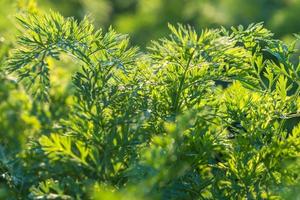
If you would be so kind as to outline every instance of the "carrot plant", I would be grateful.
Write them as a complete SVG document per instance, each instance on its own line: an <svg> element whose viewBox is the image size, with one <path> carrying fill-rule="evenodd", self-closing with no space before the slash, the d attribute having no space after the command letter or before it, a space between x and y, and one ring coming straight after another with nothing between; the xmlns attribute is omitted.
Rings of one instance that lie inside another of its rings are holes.
<svg viewBox="0 0 300 200"><path fill-rule="evenodd" d="M189 26L179 25L169 25L170 35L152 42L145 53L130 45L128 36L115 32L111 27L107 32L96 30L88 19L78 22L72 18L65 18L57 13L52 12L48 14L27 14L17 17L21 32L13 49L3 59L0 81L0 119L1 135L0 162L1 184L0 197L8 199L274 199L297 198L295 191L299 185L299 172L300 129L299 123L300 64L294 57L295 43L288 44L274 38L272 33L260 24L252 24L245 28L241 26L234 28L206 29L200 32ZM75 68L70 84L61 95L53 85L55 72L67 66L62 61L66 56Z"/></svg>

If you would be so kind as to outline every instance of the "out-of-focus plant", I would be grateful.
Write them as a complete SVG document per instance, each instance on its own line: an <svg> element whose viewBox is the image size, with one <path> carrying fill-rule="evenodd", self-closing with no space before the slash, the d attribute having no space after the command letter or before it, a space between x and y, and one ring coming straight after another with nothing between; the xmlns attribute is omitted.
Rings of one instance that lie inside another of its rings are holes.
<svg viewBox="0 0 300 200"><path fill-rule="evenodd" d="M300 5L299 1L295 0L255 0L251 1L237 0L216 0L212 1L206 0L191 0L187 1L177 0L155 0L151 1L141 0L127 0L125 1L117 0L46 0L42 1L30 0L2 0L0 4L1 5L0 12L1 17L0 22L0 32L3 30L11 30L11 26L13 20L12 9L24 10L36 10L41 11L50 9L58 11L65 16L73 16L80 21L87 15L93 18L93 23L98 27L103 27L108 28L111 24L115 27L117 31L130 34L134 43L140 45L144 48L151 39L156 39L168 34L167 23L179 23L189 24L195 27L199 30L204 27L217 27L221 25L228 28L233 25L247 25L251 23L264 21L267 28L271 29L275 33L275 37L287 40L292 40L289 36L290 33L296 33L300 31L298 24L299 15L297 11ZM39 9L35 8L37 4Z"/></svg>

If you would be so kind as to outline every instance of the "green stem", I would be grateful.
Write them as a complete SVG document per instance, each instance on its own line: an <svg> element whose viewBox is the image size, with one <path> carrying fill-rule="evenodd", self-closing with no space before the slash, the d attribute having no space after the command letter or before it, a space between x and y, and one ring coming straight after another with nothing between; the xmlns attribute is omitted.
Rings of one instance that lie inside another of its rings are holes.
<svg viewBox="0 0 300 200"><path fill-rule="evenodd" d="M178 115L180 107L180 96L183 90L184 84L184 83L186 76L187 73L191 62L194 55L195 50L194 50L191 55L184 70L184 72L180 80L178 91L176 94L176 97L174 103L174 116L176 117Z"/></svg>

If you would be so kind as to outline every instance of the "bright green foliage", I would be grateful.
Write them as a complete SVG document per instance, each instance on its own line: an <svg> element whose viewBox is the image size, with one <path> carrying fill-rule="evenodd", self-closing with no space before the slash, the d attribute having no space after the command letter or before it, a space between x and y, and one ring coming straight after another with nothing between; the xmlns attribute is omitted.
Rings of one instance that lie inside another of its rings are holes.
<svg viewBox="0 0 300 200"><path fill-rule="evenodd" d="M245 28L241 26L227 30L223 28L204 30L199 34L192 27L180 25L176 26L169 25L171 33L168 37L152 42L147 52L141 52L136 48L130 47L128 37L117 33L111 28L105 33L95 29L87 19L79 23L72 18L65 18L54 12L45 15L37 14L24 15L18 18L22 31L17 44L7 60L1 81L15 75L19 82L13 84L22 91L23 85L28 91L23 100L6 100L7 96L16 95L7 85L0 101L1 117L17 109L20 114L16 120L11 120L4 116L0 123L6 133L1 141L0 158L1 182L7 190L0 190L0 197L15 199L235 199L273 199L292 198L299 184L300 128L299 122L300 64L291 62L295 47L273 38L272 33L259 24L252 24ZM67 97L57 98L51 80L57 69L53 59L59 60L69 56L77 69L72 78L70 91L66 91ZM21 143L27 145L12 149L6 143L13 144L12 136L26 137ZM63 109L55 113L56 108Z"/></svg>

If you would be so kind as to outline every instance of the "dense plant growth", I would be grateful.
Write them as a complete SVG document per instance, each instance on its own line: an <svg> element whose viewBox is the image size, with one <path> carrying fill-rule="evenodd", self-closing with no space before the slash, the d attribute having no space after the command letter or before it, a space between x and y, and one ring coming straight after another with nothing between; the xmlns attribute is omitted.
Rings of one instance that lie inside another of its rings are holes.
<svg viewBox="0 0 300 200"><path fill-rule="evenodd" d="M14 49L8 53L9 46L2 47L0 86L0 186L0 198L9 199L264 199L298 198L296 192L299 185L300 128L299 122L300 64L294 56L295 46L273 38L273 34L260 24L252 24L245 28L241 26L227 30L223 28L207 30L197 33L192 27L180 25L175 26L169 25L170 35L152 43L145 52L130 46L128 36L116 33L111 27L107 32L96 30L87 19L80 22L53 12L49 14L28 14L18 17L21 31ZM66 59L76 67L72 76L70 84L57 74L64 66Z"/></svg>

